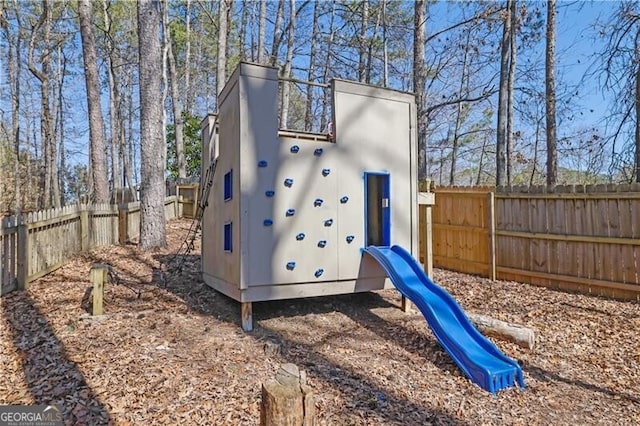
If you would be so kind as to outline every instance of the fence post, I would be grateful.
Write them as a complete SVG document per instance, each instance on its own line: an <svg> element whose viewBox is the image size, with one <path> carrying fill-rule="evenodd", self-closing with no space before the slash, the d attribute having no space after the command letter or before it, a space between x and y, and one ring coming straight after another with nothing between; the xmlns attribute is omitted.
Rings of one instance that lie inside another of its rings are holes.
<svg viewBox="0 0 640 426"><path fill-rule="evenodd" d="M496 241L495 236L496 228L495 205L495 195L492 191L487 194L488 225L489 265L489 277L492 281L496 279Z"/></svg>
<svg viewBox="0 0 640 426"><path fill-rule="evenodd" d="M29 264L29 255L30 251L29 242L29 233L28 224L23 220L22 216L18 216L18 226L17 269L17 284L19 290L25 290L28 288Z"/></svg>
<svg viewBox="0 0 640 426"><path fill-rule="evenodd" d="M81 239L81 251L84 252L89 250L90 241L89 234L89 224L88 205L83 205L80 210L80 217Z"/></svg>
<svg viewBox="0 0 640 426"><path fill-rule="evenodd" d="M124 203L120 203L122 204L118 204L118 242L120 245L124 245L127 243L128 237L127 233L128 229L128 204Z"/></svg>

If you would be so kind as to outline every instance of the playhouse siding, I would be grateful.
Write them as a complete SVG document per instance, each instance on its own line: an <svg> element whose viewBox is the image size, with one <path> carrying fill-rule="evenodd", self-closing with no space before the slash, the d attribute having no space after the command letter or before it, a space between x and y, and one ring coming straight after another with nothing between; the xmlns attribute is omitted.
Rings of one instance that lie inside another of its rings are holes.
<svg viewBox="0 0 640 426"><path fill-rule="evenodd" d="M240 280L240 196L240 181L241 177L240 168L240 102L238 79L238 73L234 73L225 89L220 95L221 99L219 111L219 154L213 184L208 201L209 205L203 218L203 235L207 237L202 239L202 267L205 278L209 276L236 287ZM227 253L224 249L224 226L227 222L232 224L232 251ZM231 171L232 176L231 199L224 201L224 176Z"/></svg>

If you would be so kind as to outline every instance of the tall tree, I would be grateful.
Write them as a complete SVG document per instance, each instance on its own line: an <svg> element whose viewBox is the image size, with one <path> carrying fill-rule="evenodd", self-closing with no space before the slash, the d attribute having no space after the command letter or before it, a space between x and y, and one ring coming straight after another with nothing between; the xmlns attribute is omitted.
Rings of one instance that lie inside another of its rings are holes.
<svg viewBox="0 0 640 426"><path fill-rule="evenodd" d="M161 35L161 23L160 2L156 0L140 0L137 6L138 37L139 43L140 118L141 168L141 220L140 245L142 249L149 250L166 246L165 214L164 215L166 149L164 145L163 132L162 91L160 70L162 66Z"/></svg>
<svg viewBox="0 0 640 426"><path fill-rule="evenodd" d="M513 155L514 111L515 81L516 68L517 42L517 0L514 0L508 4L508 10L510 14L511 24L510 28L509 53L508 92L507 114L506 133L506 177L507 185L512 185L512 159Z"/></svg>
<svg viewBox="0 0 640 426"><path fill-rule="evenodd" d="M40 81L41 103L41 127L42 154L44 158L44 172L42 176L44 187L40 207L60 207L60 198L57 174L57 153L55 135L54 122L51 105L51 82L52 78L51 55L51 39L52 21L51 4L46 0L41 0L42 10L39 20L32 29L29 45L28 58L28 70ZM43 31L42 48L40 58L41 68L37 69L34 55L37 33L41 30Z"/></svg>
<svg viewBox="0 0 640 426"><path fill-rule="evenodd" d="M265 63L265 44L266 22L266 0L259 0L260 5L259 14L258 44L258 48L257 61L260 65Z"/></svg>
<svg viewBox="0 0 640 426"><path fill-rule="evenodd" d="M360 2L361 8L361 17L359 37L358 55L359 59L358 72L358 78L360 82L366 82L367 49L367 34L369 15L369 0L364 0Z"/></svg>
<svg viewBox="0 0 640 426"><path fill-rule="evenodd" d="M217 81L216 88L217 92L216 95L219 96L226 82L226 57L228 29L228 0L220 0L218 14L218 31L217 54L216 81ZM219 99L217 102L219 108Z"/></svg>
<svg viewBox="0 0 640 426"><path fill-rule="evenodd" d="M555 79L555 49L556 27L555 16L556 18L556 0L548 0L547 6L546 45L545 65L546 97L546 131L547 153L547 186L555 186L557 182L557 147L556 124L556 102Z"/></svg>
<svg viewBox="0 0 640 426"><path fill-rule="evenodd" d="M500 70L499 91L496 146L496 185L505 185L507 176L506 169L506 162L507 128L509 104L508 100L509 96L508 88L509 82L509 71L511 24L511 16L510 9L504 10L504 18L503 29L500 52ZM507 4L512 3L512 0L508 0Z"/></svg>
<svg viewBox="0 0 640 426"><path fill-rule="evenodd" d="M103 130L103 119L100 98L100 89L96 55L95 41L92 28L92 0L79 0L78 9L79 14L85 74L85 80L87 96L92 167L93 182L94 188L93 197L94 203L109 203L109 194L105 152L106 145Z"/></svg>
<svg viewBox="0 0 640 426"><path fill-rule="evenodd" d="M310 52L308 74L308 81L312 82L316 80L315 71L317 52L319 28L319 22L320 2L315 2L314 5L311 40L310 43ZM305 115L305 131L312 131L313 127L313 115L314 89L310 83L307 87L307 99Z"/></svg>
<svg viewBox="0 0 640 426"><path fill-rule="evenodd" d="M427 112L425 108L425 89L427 74L425 53L426 33L426 2L423 0L416 0L414 4L414 41L413 46L414 50L413 57L413 87L416 95L417 113L418 143L418 175L419 179L424 179L427 175L427 145L426 141L427 127Z"/></svg>
<svg viewBox="0 0 640 426"><path fill-rule="evenodd" d="M286 60L282 74L283 77L287 78L291 78L291 71L293 59L293 45L295 34L296 7L295 0L290 0L289 5L290 9L290 13L288 31ZM283 128L288 128L289 107L291 84L287 81L283 82L282 91L281 120L280 126Z"/></svg>
<svg viewBox="0 0 640 426"><path fill-rule="evenodd" d="M278 0L278 5L274 27L274 32L271 51L270 66L276 66L278 60L280 43L281 43L282 33L282 20L284 13L284 6L285 0Z"/></svg>
<svg viewBox="0 0 640 426"><path fill-rule="evenodd" d="M169 25L168 10L168 6L165 2L163 9L163 26L167 30L163 32L165 36L167 62L169 74L170 89L174 123L175 133L175 147L178 170L178 178L183 179L187 177L183 137L184 134L183 113L178 86L178 75L175 58L172 45L173 44Z"/></svg>

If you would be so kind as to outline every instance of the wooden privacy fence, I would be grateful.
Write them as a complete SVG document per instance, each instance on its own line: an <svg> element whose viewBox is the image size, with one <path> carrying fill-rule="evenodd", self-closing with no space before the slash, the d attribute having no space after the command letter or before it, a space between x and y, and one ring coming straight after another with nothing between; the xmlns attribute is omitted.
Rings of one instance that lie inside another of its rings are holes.
<svg viewBox="0 0 640 426"><path fill-rule="evenodd" d="M434 266L494 278L517 281L561 289L618 298L640 300L640 185L594 185L590 186L558 186L549 194L544 187L517 188L508 192L491 188L440 188L435 190L436 198L433 210L433 250Z"/></svg>
<svg viewBox="0 0 640 426"><path fill-rule="evenodd" d="M134 202L117 205L78 205L30 213L19 216L12 216L2 219L0 230L0 295L21 288L26 288L30 282L58 268L78 253L100 246L115 244L123 244L139 236L140 224L140 202ZM178 204L175 195L165 199L165 218L169 220L178 217Z"/></svg>

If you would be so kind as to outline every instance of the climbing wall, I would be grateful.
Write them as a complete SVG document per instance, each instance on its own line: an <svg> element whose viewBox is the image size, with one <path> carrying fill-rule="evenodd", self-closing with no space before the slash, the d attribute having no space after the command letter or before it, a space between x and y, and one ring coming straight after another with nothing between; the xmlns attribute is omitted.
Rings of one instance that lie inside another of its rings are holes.
<svg viewBox="0 0 640 426"><path fill-rule="evenodd" d="M335 147L332 143L282 139L276 149L278 160L277 167L265 161L258 166L259 184L258 196L249 199L250 245L250 255L249 286L334 280L338 279L336 240L337 231L336 208L337 181L336 174L331 168L331 149Z"/></svg>

